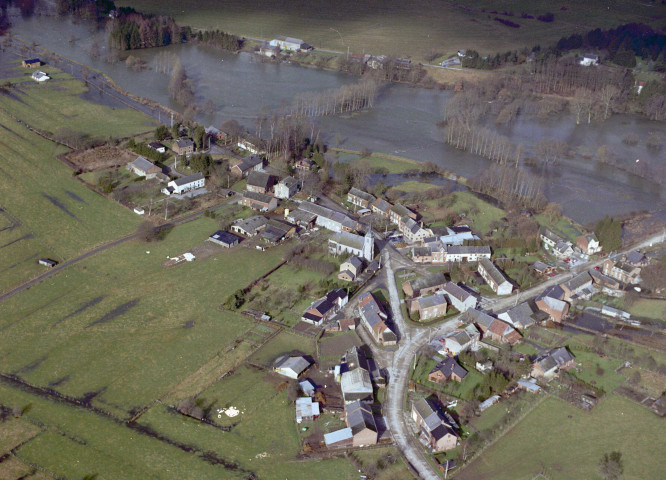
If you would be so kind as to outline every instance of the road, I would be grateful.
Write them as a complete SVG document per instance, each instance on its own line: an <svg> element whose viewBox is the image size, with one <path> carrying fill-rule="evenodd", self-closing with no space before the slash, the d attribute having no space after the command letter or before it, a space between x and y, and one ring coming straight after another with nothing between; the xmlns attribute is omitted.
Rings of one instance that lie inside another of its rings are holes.
<svg viewBox="0 0 666 480"><path fill-rule="evenodd" d="M398 330L400 341L398 350L394 353L389 368L389 379L385 414L387 425L396 444L411 465L422 479L433 480L442 478L427 460L423 448L412 433L410 428L409 409L405 410L405 399L412 368L412 363L419 351L428 344L433 337L442 335L454 330L458 324L458 316L436 327L428 328L412 327L403 318L398 290L393 270L395 261L402 269L406 261L390 244L382 252L383 273L389 292L393 321ZM582 272L601 264L606 259L602 259L581 264L570 271L562 273L516 295L491 300L485 307L495 312L500 311L537 295L546 288L563 282ZM656 243L664 241L664 233L660 233L622 250L618 255L637 249L644 248ZM372 342L370 345L373 350L378 350Z"/></svg>
<svg viewBox="0 0 666 480"><path fill-rule="evenodd" d="M35 278L24 283L5 293L0 296L0 303L13 296L33 286L71 266L76 264L92 256L124 243L130 240L137 238L137 234L130 234L94 248L76 257L57 265ZM204 214L204 211L193 213L166 223L160 226L176 225L190 221Z"/></svg>

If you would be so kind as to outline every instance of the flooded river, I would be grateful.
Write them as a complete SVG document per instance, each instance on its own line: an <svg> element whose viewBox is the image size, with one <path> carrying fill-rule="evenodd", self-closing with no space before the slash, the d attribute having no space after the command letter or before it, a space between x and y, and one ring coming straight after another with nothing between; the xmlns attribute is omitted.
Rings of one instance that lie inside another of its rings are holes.
<svg viewBox="0 0 666 480"><path fill-rule="evenodd" d="M636 210L656 211L666 221L666 195L662 187L609 166L599 165L595 160L585 160L582 155L591 156L603 144L627 165L638 159L649 163L666 162L666 152L646 149L645 141L649 132L657 132L666 138L666 125L627 115L616 115L604 123L576 126L568 114L544 122L522 117L509 128L502 128L500 132L529 149L542 137L565 140L577 154L574 159L566 159L542 173L546 179L546 194L549 200L562 204L564 213L582 224L607 215ZM197 121L205 125L220 125L224 120L234 119L252 131L258 113L276 110L302 92L330 90L358 81L358 77L286 64L262 63L257 56L246 53L235 55L208 48L185 44L164 48L130 52L153 66L158 55L165 50L177 55L195 86L198 103L212 102L215 106L214 114L199 114ZM315 119L330 146L359 150L366 147L373 151L398 155L421 161L432 161L446 169L468 177L489 166L488 160L453 149L443 142L443 132L435 125L442 117L442 107L453 93L447 91L429 90L402 85L388 85L382 89L373 109L348 116L334 116ZM126 67L123 62L111 63L104 61L106 50L105 30L71 20L38 15L23 20L16 11L11 17L13 35L104 72L125 90L183 112L183 107L172 102L168 94L168 76L152 69L137 72ZM622 143L622 137L631 131L639 136L639 144L632 147ZM99 49L99 57L93 59L90 54L92 48Z"/></svg>

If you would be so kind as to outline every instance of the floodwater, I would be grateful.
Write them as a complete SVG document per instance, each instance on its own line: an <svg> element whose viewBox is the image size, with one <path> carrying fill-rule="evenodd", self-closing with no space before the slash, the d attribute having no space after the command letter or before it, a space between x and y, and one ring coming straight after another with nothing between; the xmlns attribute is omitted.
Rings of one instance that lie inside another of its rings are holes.
<svg viewBox="0 0 666 480"><path fill-rule="evenodd" d="M357 77L293 65L262 62L259 57L246 53L235 55L205 47L188 44L131 52L154 68L137 72L127 68L123 62L110 63L103 60L107 52L105 31L85 23L42 15L24 19L14 10L11 16L14 35L103 72L124 89L136 95L148 98L181 112L185 109L171 101L168 94L169 76L154 69L157 57L166 51L177 55L193 83L198 103L212 102L215 107L213 114L199 114L196 120L205 125L220 125L224 120L234 119L254 132L257 115L277 110L300 93L330 90L358 81ZM655 183L582 157L594 154L599 146L604 145L627 166L638 159L651 164L666 163L666 152L647 149L645 145L649 132L656 132L666 138L666 125L627 115L616 115L603 123L576 126L570 115L562 115L544 122L520 116L512 126L497 129L516 143L524 144L527 154L540 138L555 138L566 141L577 154L573 159L563 159L557 165L535 171L546 179L546 196L550 200L561 204L566 215L581 223L593 221L604 216L639 210L650 210L666 221L666 195L663 188ZM452 92L392 84L382 88L373 109L344 116L332 116L315 119L326 142L331 146L359 150L366 147L372 151L393 154L421 161L431 161L450 171L469 177L488 167L490 162L477 156L458 151L443 142L443 132L435 125L442 119L442 108ZM628 132L639 136L639 144L633 147L623 144L622 137ZM89 53L95 44L98 48L100 56L93 59Z"/></svg>

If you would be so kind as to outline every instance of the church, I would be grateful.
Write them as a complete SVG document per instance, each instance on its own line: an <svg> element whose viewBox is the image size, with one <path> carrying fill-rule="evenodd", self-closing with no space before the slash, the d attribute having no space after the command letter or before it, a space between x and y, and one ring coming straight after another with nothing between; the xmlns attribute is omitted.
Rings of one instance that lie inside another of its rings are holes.
<svg viewBox="0 0 666 480"><path fill-rule="evenodd" d="M328 243L329 249L329 253L333 255L338 255L347 254L360 257L368 262L372 262L375 254L374 247L374 239L371 227L365 236L358 235L343 231L335 233Z"/></svg>

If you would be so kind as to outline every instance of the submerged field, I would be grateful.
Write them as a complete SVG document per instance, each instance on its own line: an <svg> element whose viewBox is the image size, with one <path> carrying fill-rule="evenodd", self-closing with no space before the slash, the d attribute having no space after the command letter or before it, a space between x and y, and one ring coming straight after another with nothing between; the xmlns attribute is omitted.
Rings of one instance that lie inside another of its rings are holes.
<svg viewBox="0 0 666 480"><path fill-rule="evenodd" d="M120 6L130 5L140 11L173 16L179 24L208 29L220 29L240 35L270 39L280 34L300 38L317 48L346 52L348 46L350 51L410 57L416 61L455 53L459 49L475 49L487 53L540 45L544 47L575 32L586 32L597 27L608 28L622 23L637 22L651 23L664 14L663 6L637 3L626 0L614 2L611 9L602 1L565 0L555 5L545 0L532 1L516 0L503 2L462 0L455 2L420 1L318 2L313 3L273 1L262 2L259 8L242 0L234 0L225 2L190 0L179 1L147 0L125 1L116 2ZM536 17L548 12L554 13L554 22L545 23L533 18L521 18L522 13ZM500 24L495 18L511 21L521 27L513 28Z"/></svg>

